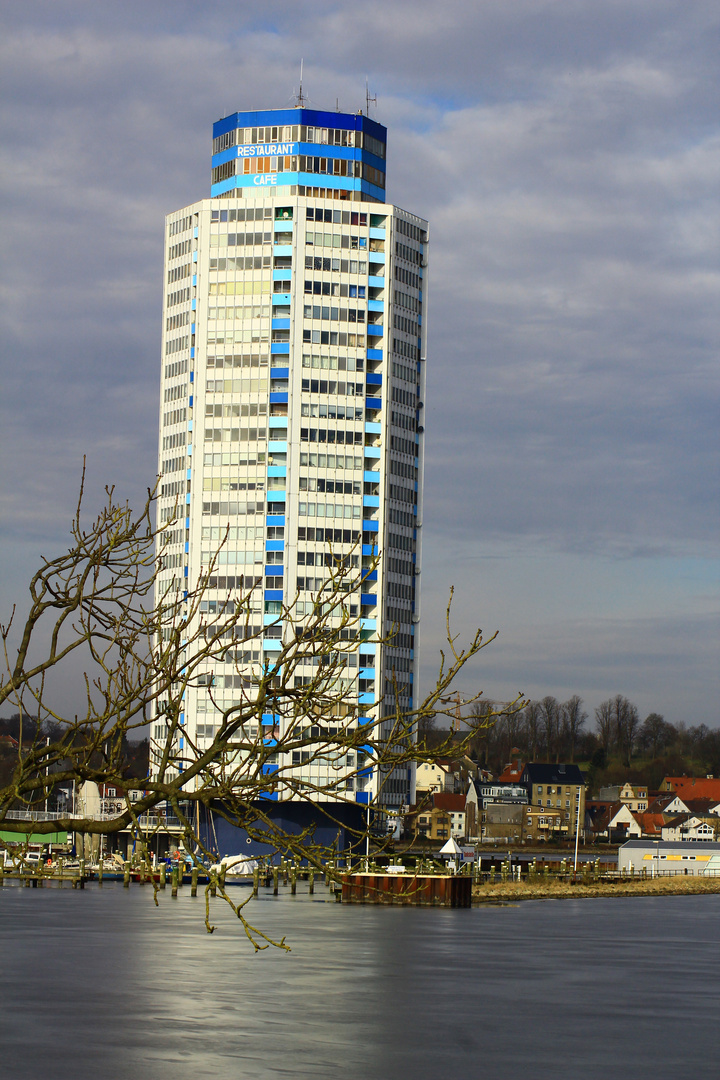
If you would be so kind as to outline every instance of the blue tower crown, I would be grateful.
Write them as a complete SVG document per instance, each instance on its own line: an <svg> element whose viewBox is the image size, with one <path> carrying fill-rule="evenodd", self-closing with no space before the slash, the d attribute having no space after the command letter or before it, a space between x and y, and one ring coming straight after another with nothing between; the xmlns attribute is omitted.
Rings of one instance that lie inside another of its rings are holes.
<svg viewBox="0 0 720 1080"><path fill-rule="evenodd" d="M385 201L386 128L364 115L321 111L298 107L292 109L237 112L217 121L213 127L213 144L211 197L225 195L235 189L244 189L242 195L262 194L275 187L297 187L330 189L369 201Z"/></svg>

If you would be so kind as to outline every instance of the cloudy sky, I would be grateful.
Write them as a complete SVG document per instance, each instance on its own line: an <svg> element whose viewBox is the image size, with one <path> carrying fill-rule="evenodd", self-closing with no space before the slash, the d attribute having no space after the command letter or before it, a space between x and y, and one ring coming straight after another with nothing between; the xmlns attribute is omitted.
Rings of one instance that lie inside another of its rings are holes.
<svg viewBox="0 0 720 1080"><path fill-rule="evenodd" d="M311 106L355 110L364 105L366 76L378 102L371 115L389 128L388 198L432 222L421 655L426 681L435 665L449 586L456 585L455 624L462 639L478 625L501 636L460 680L464 692L480 685L491 698L581 694L589 710L616 692L674 722L718 724L717 435L720 250L718 86L720 11L716 0L400 0L250 2L4 0L0 52L2 80L3 331L1 515L3 562L0 610L20 604L39 556L63 549L85 454L89 462L89 509L97 508L105 482L137 505L155 477L164 214L209 194L211 124L230 110L291 105L302 58ZM81 704L75 677L65 684L66 707Z"/></svg>

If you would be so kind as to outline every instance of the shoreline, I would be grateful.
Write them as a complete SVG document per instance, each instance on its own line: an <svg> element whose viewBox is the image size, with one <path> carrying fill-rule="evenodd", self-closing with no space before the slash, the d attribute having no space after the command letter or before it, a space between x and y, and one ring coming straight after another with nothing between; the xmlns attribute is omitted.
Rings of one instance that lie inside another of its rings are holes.
<svg viewBox="0 0 720 1080"><path fill-rule="evenodd" d="M616 881L590 884L563 882L504 882L474 886L472 892L472 905L492 902L549 899L589 898L612 896L658 896L720 894L720 877L709 879L683 877L674 879L649 879L642 881L629 881L620 878Z"/></svg>

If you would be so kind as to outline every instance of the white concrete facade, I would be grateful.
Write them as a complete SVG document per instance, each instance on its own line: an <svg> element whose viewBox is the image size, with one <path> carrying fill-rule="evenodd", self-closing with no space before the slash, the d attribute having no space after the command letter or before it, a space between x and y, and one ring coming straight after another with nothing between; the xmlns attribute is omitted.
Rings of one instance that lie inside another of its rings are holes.
<svg viewBox="0 0 720 1080"><path fill-rule="evenodd" d="M235 699L238 674L278 649L277 628L265 634L262 627L277 620L280 604L299 598L292 618L296 626L312 609L311 598L328 572L321 563L330 537L335 554L346 553L360 567L380 549L379 573L349 602L367 639L397 631L392 647L369 642L356 653L348 693L361 715L376 719L393 671L403 688L402 705L412 707L416 682L423 460L422 405L425 390L427 255L427 222L390 204L297 194L297 189L274 187L198 201L166 217L161 395L158 469L161 476L159 521L173 520L157 590L193 588L229 527L230 533L205 603L211 612L231 593L256 585L253 622L259 632L235 662L214 670L217 701L226 705ZM201 746L213 730L214 716L206 690L187 691L184 730ZM414 801L414 775L405 768L383 780L381 801L390 808ZM379 777L372 775L351 781L359 803L375 798ZM313 766L312 780L323 783L322 766ZM164 724L155 722L153 736L161 738Z"/></svg>

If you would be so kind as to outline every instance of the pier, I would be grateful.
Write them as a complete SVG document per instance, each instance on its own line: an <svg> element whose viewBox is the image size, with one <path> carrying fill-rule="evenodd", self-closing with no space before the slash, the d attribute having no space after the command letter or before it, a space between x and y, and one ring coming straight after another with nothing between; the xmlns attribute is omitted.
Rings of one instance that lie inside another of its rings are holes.
<svg viewBox="0 0 720 1080"><path fill-rule="evenodd" d="M470 908L472 901L472 878L468 875L457 876L434 874L417 875L396 873L386 874L368 872L344 874L340 877L343 902L366 904L390 904Z"/></svg>

